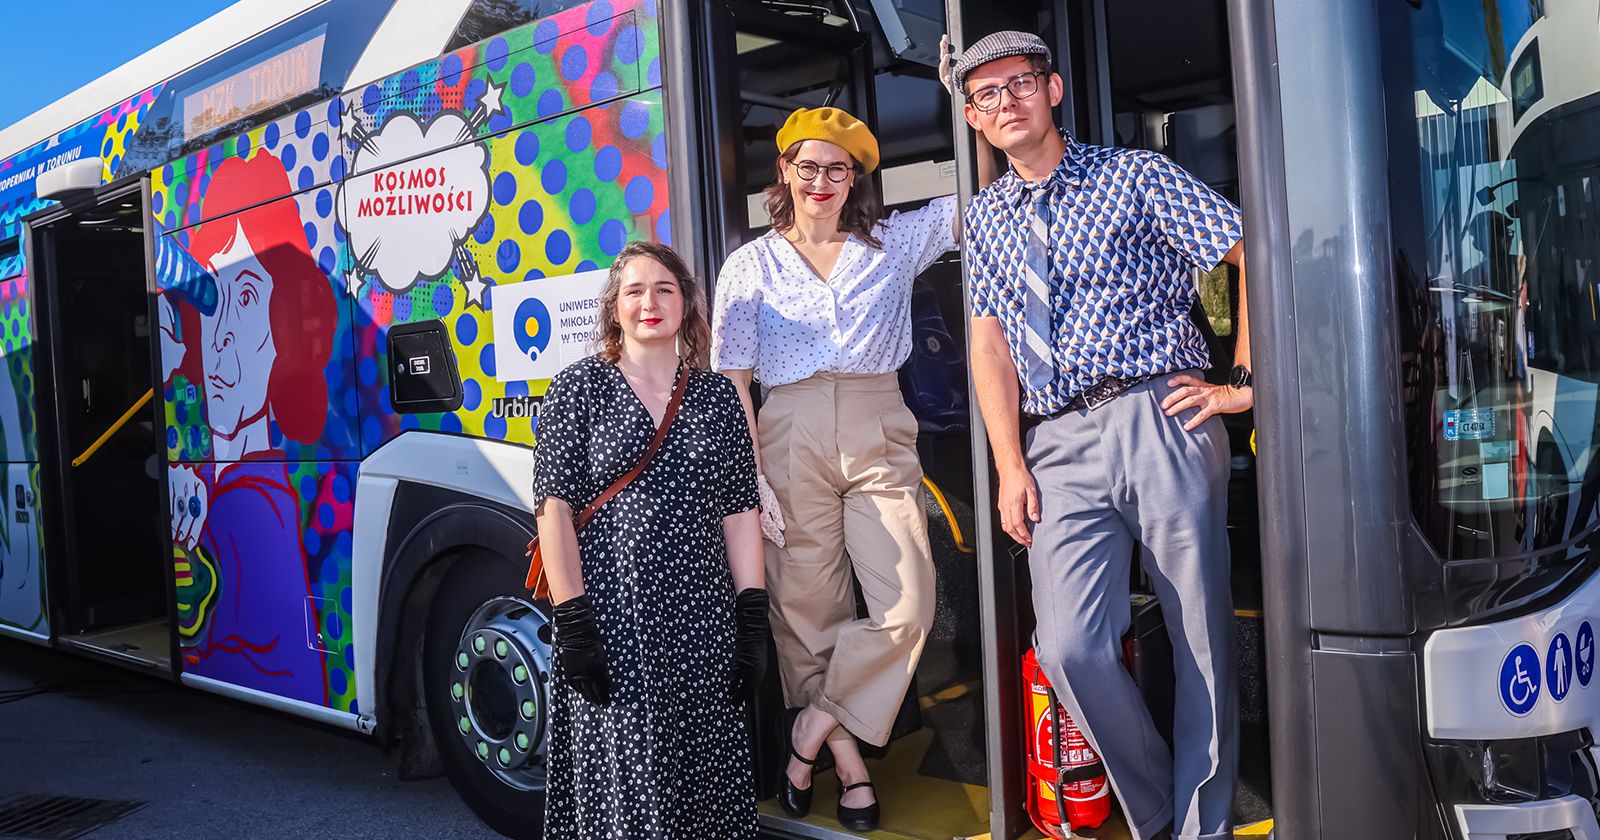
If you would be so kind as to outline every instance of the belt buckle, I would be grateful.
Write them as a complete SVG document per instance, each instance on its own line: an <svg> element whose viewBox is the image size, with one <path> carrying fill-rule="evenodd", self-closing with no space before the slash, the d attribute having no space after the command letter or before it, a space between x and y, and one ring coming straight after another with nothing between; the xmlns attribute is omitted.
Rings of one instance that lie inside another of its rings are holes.
<svg viewBox="0 0 1600 840"><path fill-rule="evenodd" d="M1093 411L1110 402L1130 388L1125 380L1117 378L1108 378L1086 390L1082 395L1085 406L1088 410Z"/></svg>
<svg viewBox="0 0 1600 840"><path fill-rule="evenodd" d="M1085 406L1089 411L1093 411L1114 399L1117 393L1106 394L1097 387L1089 392L1086 392L1083 397Z"/></svg>

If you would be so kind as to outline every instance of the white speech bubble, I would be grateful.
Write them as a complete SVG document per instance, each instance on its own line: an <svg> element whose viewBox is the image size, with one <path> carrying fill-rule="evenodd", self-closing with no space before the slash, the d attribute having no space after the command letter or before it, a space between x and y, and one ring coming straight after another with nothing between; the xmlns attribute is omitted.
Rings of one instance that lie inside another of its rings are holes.
<svg viewBox="0 0 1600 840"><path fill-rule="evenodd" d="M479 142L444 148L474 135L460 113L442 113L424 129L412 116L403 113L390 119L378 133L365 137L355 156L351 170L365 173L347 178L341 186L340 221L347 232L357 275L376 278L384 289L400 294L420 281L441 278L449 269L457 247L475 228L488 209L490 200L486 148ZM461 278L465 283L478 279L473 276Z"/></svg>

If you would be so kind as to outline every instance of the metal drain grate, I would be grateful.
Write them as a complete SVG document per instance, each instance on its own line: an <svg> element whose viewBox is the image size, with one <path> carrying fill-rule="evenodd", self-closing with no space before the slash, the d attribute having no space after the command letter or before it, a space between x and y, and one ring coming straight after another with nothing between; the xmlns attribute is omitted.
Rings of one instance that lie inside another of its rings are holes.
<svg viewBox="0 0 1600 840"><path fill-rule="evenodd" d="M145 806L142 802L36 795L20 795L0 802L0 838L27 838L31 840L72 840L117 820Z"/></svg>

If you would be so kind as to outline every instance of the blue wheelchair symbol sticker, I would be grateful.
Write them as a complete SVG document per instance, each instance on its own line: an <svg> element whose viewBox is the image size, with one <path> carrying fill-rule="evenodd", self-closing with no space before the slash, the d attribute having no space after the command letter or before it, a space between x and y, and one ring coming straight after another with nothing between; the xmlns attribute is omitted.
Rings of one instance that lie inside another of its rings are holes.
<svg viewBox="0 0 1600 840"><path fill-rule="evenodd" d="M1592 626L1588 621L1584 621L1580 626L1576 636L1575 647L1576 675L1578 684L1586 688L1589 684L1594 672L1595 656L1595 640Z"/></svg>
<svg viewBox="0 0 1600 840"><path fill-rule="evenodd" d="M1538 700L1541 681L1541 671L1537 651L1528 643L1519 643L1507 653L1502 663L1499 676L1499 691L1501 700L1508 711L1519 718L1532 711Z"/></svg>
<svg viewBox="0 0 1600 840"><path fill-rule="evenodd" d="M1546 668L1545 679L1552 702L1562 702L1570 691L1573 668L1573 655L1572 644L1565 633L1558 633L1552 640L1546 656Z"/></svg>

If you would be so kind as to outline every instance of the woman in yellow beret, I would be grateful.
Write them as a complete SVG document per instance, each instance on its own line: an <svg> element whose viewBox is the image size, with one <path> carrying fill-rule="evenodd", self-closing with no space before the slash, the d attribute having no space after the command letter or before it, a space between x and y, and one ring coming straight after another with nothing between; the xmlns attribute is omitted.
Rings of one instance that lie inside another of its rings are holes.
<svg viewBox="0 0 1600 840"><path fill-rule="evenodd" d="M778 133L776 179L764 192L772 230L733 252L719 274L714 308L712 365L737 383L757 447L772 627L786 702L789 752L781 803L792 816L810 811L812 763L825 742L832 753L843 790L836 814L846 828L868 832L879 823L879 807L856 741L885 745L935 615L935 581L921 496L922 472L916 450L917 422L900 395L897 374L913 347L910 302L914 278L960 240L955 197L940 197L918 209L886 215L868 176L879 164L879 145L867 126L840 108L795 110ZM758 419L752 408L748 387L756 379L768 390ZM851 573L864 595L868 615L857 619Z"/></svg>

